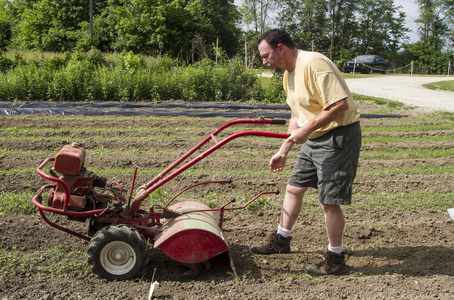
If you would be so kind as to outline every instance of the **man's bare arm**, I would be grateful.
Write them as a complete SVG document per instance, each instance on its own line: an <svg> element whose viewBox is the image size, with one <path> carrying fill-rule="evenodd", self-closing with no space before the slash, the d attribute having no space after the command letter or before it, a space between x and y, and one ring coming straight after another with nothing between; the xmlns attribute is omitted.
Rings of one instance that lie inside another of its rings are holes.
<svg viewBox="0 0 454 300"><path fill-rule="evenodd" d="M299 128L295 128L291 133L290 137L287 139L294 144L302 144L307 141L308 137L316 130L328 124L337 118L347 110L349 106L346 98L336 102L320 112L316 117L307 123L303 126Z"/></svg>

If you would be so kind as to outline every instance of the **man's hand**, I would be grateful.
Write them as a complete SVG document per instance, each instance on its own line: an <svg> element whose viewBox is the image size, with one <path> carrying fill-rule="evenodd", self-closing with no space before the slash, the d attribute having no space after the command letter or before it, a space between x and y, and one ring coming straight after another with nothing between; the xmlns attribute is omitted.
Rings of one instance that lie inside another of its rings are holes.
<svg viewBox="0 0 454 300"><path fill-rule="evenodd" d="M271 172L275 172L282 171L286 161L286 155L282 155L282 154L278 152L272 157L269 164L270 170Z"/></svg>

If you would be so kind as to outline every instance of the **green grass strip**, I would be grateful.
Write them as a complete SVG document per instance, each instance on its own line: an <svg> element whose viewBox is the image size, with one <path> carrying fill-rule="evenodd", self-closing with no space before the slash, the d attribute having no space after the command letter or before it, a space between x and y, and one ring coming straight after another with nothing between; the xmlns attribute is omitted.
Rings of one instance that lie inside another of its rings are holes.
<svg viewBox="0 0 454 300"><path fill-rule="evenodd" d="M19 175L26 175L34 173L36 173L36 167L17 167L17 168L6 170L0 170L0 175L6 176Z"/></svg>
<svg viewBox="0 0 454 300"><path fill-rule="evenodd" d="M422 131L426 132L430 131L447 130L454 130L454 124L450 122L449 123L441 124L426 125L416 126L409 126L411 125L405 126L400 125L398 126L380 126L362 127L362 131L365 132L415 132Z"/></svg>
<svg viewBox="0 0 454 300"><path fill-rule="evenodd" d="M454 174L454 166L425 166L423 167L408 167L390 168L378 169L380 168L373 169L369 169L365 170L358 167L358 174L367 175L385 175L392 174L415 175L433 175L450 174Z"/></svg>
<svg viewBox="0 0 454 300"><path fill-rule="evenodd" d="M75 277L84 277L84 278L92 276L90 271L90 267L84 258L86 256L84 252L71 250L67 251L61 246L57 246L52 249L32 251L23 252L15 249L11 251L0 249L0 273L4 278L20 276L24 276L30 278L37 278L43 275L48 275L69 274ZM78 257L82 259L74 259L74 257Z"/></svg>
<svg viewBox="0 0 454 300"><path fill-rule="evenodd" d="M423 150L419 149L411 150L404 150L397 148L387 148L386 152L382 150L370 151L362 151L360 155L360 159L364 160L377 159L389 160L404 159L433 159L445 157L454 155L454 149L434 150Z"/></svg>
<svg viewBox="0 0 454 300"><path fill-rule="evenodd" d="M29 192L12 193L14 192L0 192L0 215L10 214L15 215L28 215L33 214L38 211L36 207L31 201L33 194Z"/></svg>
<svg viewBox="0 0 454 300"><path fill-rule="evenodd" d="M439 89L440 90L450 91L453 92L454 90L454 81L450 80L446 80L446 81L435 82L426 84L423 84L423 86L430 89L435 90Z"/></svg>
<svg viewBox="0 0 454 300"><path fill-rule="evenodd" d="M408 193L374 194L355 194L351 205L345 207L346 210L363 211L399 211L424 210L431 210L445 212L449 208L453 207L454 192L442 194L442 193L419 191L414 191Z"/></svg>
<svg viewBox="0 0 454 300"><path fill-rule="evenodd" d="M393 137L387 136L369 137L365 137L363 136L362 140L364 144L369 143L379 143L400 142L411 142L416 141L420 142L433 141L453 141L454 139L454 135L450 135L446 136L439 136L417 137Z"/></svg>

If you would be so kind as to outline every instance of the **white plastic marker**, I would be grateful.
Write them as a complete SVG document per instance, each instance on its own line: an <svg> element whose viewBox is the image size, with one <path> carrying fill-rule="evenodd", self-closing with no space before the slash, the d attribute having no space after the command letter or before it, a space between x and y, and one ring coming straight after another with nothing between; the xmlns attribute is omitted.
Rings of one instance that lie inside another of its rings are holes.
<svg viewBox="0 0 454 300"><path fill-rule="evenodd" d="M156 273L156 269L155 267L152 278L151 282L152 281L149 292L148 299L149 300L151 299L154 293L157 288L158 285L159 287L159 283L156 281L154 281L155 271Z"/></svg>
<svg viewBox="0 0 454 300"><path fill-rule="evenodd" d="M454 208L450 208L446 210L448 211L448 213L450 217L450 218L454 220Z"/></svg>

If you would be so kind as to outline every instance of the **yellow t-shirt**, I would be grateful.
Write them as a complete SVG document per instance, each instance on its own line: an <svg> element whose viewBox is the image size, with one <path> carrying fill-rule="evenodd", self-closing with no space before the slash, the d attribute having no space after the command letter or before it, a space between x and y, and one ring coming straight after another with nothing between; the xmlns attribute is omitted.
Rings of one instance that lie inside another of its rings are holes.
<svg viewBox="0 0 454 300"><path fill-rule="evenodd" d="M318 138L336 127L349 125L359 120L360 112L340 71L329 58L319 53L299 50L296 66L294 72L284 72L283 84L287 97L287 102L300 127L317 116L321 111L336 102L346 98L349 106L349 108L345 113L329 124L313 132L308 138Z"/></svg>

